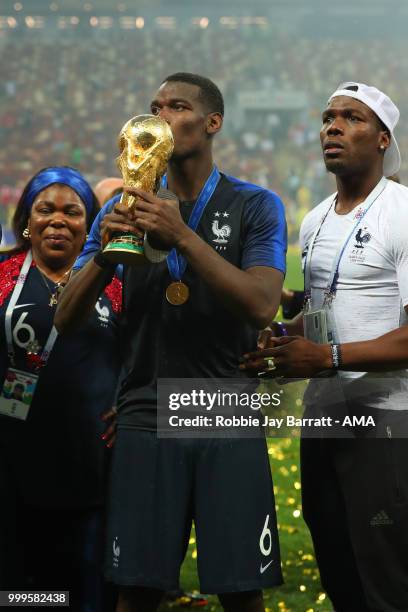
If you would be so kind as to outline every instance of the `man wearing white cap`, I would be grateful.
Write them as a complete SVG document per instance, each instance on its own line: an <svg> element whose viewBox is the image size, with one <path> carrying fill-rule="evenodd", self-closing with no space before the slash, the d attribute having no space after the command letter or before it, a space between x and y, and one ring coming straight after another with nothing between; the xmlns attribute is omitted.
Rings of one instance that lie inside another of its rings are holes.
<svg viewBox="0 0 408 612"><path fill-rule="evenodd" d="M320 439L302 438L302 487L304 516L312 535L323 585L332 601L336 612L400 612L408 610L408 395L407 390L408 332L408 188L384 178L397 172L400 166L400 155L393 131L398 121L399 111L390 98L376 88L354 82L342 83L330 98L322 117L321 142L326 169L336 176L337 193L326 199L306 216L301 227L300 240L304 261L306 303L304 311L286 326L272 324L273 332L261 339L258 352L247 356L244 369L256 369L266 362L273 375L312 378L305 396L306 416L342 416L336 433L328 426ZM329 379L315 378L319 373L331 371L334 377ZM325 384L341 393L328 395L323 388Z"/></svg>

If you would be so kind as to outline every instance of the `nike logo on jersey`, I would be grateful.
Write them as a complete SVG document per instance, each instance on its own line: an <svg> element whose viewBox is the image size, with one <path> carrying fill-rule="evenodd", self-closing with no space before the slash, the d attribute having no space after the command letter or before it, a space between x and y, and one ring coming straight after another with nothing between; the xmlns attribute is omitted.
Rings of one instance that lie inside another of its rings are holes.
<svg viewBox="0 0 408 612"><path fill-rule="evenodd" d="M271 560L267 565L263 566L261 562L260 568L260 572L262 575L273 562L275 560Z"/></svg>
<svg viewBox="0 0 408 612"><path fill-rule="evenodd" d="M35 305L34 303L30 303L28 304L21 304L14 306L14 310L25 307Z"/></svg>

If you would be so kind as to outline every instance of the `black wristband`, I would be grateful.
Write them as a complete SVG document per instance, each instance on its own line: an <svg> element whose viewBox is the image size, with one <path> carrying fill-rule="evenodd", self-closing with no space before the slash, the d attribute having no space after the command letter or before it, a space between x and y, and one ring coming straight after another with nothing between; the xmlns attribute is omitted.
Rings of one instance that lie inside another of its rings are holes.
<svg viewBox="0 0 408 612"><path fill-rule="evenodd" d="M108 269L113 271L115 269L116 265L117 264L113 263L106 258L100 250L94 257L93 260L98 266L104 270L108 270Z"/></svg>

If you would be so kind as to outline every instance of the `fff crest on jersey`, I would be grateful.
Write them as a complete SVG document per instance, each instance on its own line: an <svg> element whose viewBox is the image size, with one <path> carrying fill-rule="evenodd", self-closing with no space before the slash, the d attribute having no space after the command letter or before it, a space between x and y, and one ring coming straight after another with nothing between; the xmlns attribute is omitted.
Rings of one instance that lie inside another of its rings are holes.
<svg viewBox="0 0 408 612"><path fill-rule="evenodd" d="M368 232L366 232L367 228L366 227L364 228L359 228L355 236L355 248L359 248L361 249L365 247L363 246L369 242L371 238L371 234Z"/></svg>
<svg viewBox="0 0 408 612"><path fill-rule="evenodd" d="M229 224L224 222L229 217L229 213L218 211L214 213L214 219L212 222L211 228L214 236L213 241L217 245L215 250L219 251L226 250L226 246L230 237L232 232L232 228Z"/></svg>

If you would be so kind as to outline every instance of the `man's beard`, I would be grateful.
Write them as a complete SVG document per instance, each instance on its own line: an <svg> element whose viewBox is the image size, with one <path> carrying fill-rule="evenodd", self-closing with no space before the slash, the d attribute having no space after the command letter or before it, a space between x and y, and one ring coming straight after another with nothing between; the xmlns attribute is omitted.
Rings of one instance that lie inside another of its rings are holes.
<svg viewBox="0 0 408 612"><path fill-rule="evenodd" d="M343 163L339 160L340 161L334 160L330 160L329 164L325 162L326 171L335 175L336 176L340 176L344 175L349 174L349 173L347 165Z"/></svg>

